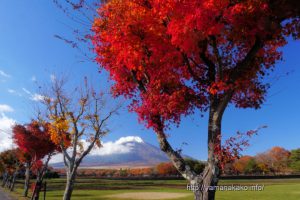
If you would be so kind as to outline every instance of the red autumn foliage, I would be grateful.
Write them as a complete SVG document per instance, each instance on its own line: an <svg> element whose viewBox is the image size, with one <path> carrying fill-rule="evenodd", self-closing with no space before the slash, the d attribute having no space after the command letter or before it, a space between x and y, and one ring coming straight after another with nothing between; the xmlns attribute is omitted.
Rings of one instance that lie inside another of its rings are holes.
<svg viewBox="0 0 300 200"><path fill-rule="evenodd" d="M42 160L38 160L34 162L32 166L32 170L33 172L37 172L42 169L43 165L43 164Z"/></svg>
<svg viewBox="0 0 300 200"><path fill-rule="evenodd" d="M168 163L161 163L156 166L157 171L159 175L163 176L174 175L178 175L178 171L177 170L171 162L166 162Z"/></svg>
<svg viewBox="0 0 300 200"><path fill-rule="evenodd" d="M141 120L146 122L149 128L157 126L152 116L160 116L164 124L174 123L179 124L182 116L192 114L196 108L202 111L207 111L211 101L211 94L220 97L233 90L233 94L230 103L240 108L259 108L265 100L265 96L268 86L262 79L273 70L276 62L282 58L281 47L287 43L286 36L292 35L299 40L299 18L290 15L290 20L282 22L284 19L276 17L278 13L271 2L256 0L239 1L217 0L188 0L184 1L164 0L114 0L107 3L98 10L99 16L95 21L93 28L93 42L97 56L97 60L102 67L110 72L110 76L114 83L113 90L115 95L123 95L132 100L131 110L137 112ZM237 69L243 63L245 69ZM147 90L147 92L140 92L140 90ZM247 56L252 56L248 61Z"/></svg>
<svg viewBox="0 0 300 200"><path fill-rule="evenodd" d="M249 140L250 140L252 136L257 135L258 131L263 128L266 128L266 126L262 126L255 130L251 130L244 132L242 132L238 131L236 135L230 137L226 140L225 141L223 145L219 145L215 147L215 152L217 155L219 161L219 167L223 170L226 164L231 163L232 163L241 157L241 153L248 147L250 146ZM221 143L221 135L217 138L220 140L216 143Z"/></svg>
<svg viewBox="0 0 300 200"><path fill-rule="evenodd" d="M233 163L233 166L235 170L239 173L244 173L247 165L250 160L254 158L251 156L243 156L241 157Z"/></svg>
<svg viewBox="0 0 300 200"><path fill-rule="evenodd" d="M191 182L198 182L206 187L217 185L219 173L223 162L236 157L237 151L248 145L248 141L229 139L228 148L221 145L221 127L223 114L228 106L232 105L238 108L250 108L259 109L266 99L266 95L269 85L265 79L274 69L276 63L282 59L282 47L286 45L289 35L296 39L300 39L300 6L299 1L291 0L286 1L274 0L246 0L242 1L220 0L111 0L100 8L92 29L94 33L92 40L96 54L96 60L102 68L108 71L111 79L114 83L112 90L116 96L122 95L131 101L130 110L137 113L140 120L156 132L161 149L166 153L183 176ZM204 172L206 176L202 179L189 169L181 156L171 147L166 138L165 130L174 124L179 125L183 117L197 112L209 112L208 133L208 163ZM202 191L203 199L214 199L216 191ZM200 192L195 192L195 198L200 199ZM254 164L253 159L250 164Z"/></svg>
<svg viewBox="0 0 300 200"><path fill-rule="evenodd" d="M54 152L59 150L59 147L52 142L50 138L49 129L49 124L46 124L48 123L42 125L35 121L33 121L25 126L21 125L15 125L13 128L13 136L14 142L20 149L20 150L24 152L24 159L26 160L31 159L37 161L43 158L50 153Z"/></svg>

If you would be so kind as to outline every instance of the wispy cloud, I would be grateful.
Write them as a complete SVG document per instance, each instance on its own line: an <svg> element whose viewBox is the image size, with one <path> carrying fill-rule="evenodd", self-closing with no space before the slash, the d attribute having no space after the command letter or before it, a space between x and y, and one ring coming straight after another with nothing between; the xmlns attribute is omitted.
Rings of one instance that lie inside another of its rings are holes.
<svg viewBox="0 0 300 200"><path fill-rule="evenodd" d="M37 81L36 76L32 76L31 79L31 81L36 82Z"/></svg>
<svg viewBox="0 0 300 200"><path fill-rule="evenodd" d="M8 93L20 96L21 98L22 94L18 92L17 91L12 89L11 89L6 90L8 91Z"/></svg>
<svg viewBox="0 0 300 200"><path fill-rule="evenodd" d="M16 91L12 89L8 89L8 92L12 94L16 93Z"/></svg>
<svg viewBox="0 0 300 200"><path fill-rule="evenodd" d="M42 95L37 93L33 93L26 89L27 88L22 88L22 89L25 93L29 95L29 99L33 101L41 101L45 99L45 96Z"/></svg>
<svg viewBox="0 0 300 200"><path fill-rule="evenodd" d="M11 112L15 111L14 110L13 108L8 105L4 104L0 104L0 113Z"/></svg>
<svg viewBox="0 0 300 200"><path fill-rule="evenodd" d="M25 88L22 88L23 91L27 94L31 95L31 92Z"/></svg>
<svg viewBox="0 0 300 200"><path fill-rule="evenodd" d="M30 99L34 101L43 101L45 98L45 96L44 96L36 93L32 95Z"/></svg>
<svg viewBox="0 0 300 200"><path fill-rule="evenodd" d="M6 78L10 78L12 76L8 74L1 70L0 71L0 75Z"/></svg>

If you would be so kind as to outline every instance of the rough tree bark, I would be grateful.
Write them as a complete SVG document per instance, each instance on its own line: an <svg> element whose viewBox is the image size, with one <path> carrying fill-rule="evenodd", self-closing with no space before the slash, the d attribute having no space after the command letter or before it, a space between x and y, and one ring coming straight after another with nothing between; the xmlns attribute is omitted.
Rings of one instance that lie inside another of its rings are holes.
<svg viewBox="0 0 300 200"><path fill-rule="evenodd" d="M24 186L24 190L23 194L25 198L26 197L28 196L28 192L30 183L30 163L26 163L25 179Z"/></svg>

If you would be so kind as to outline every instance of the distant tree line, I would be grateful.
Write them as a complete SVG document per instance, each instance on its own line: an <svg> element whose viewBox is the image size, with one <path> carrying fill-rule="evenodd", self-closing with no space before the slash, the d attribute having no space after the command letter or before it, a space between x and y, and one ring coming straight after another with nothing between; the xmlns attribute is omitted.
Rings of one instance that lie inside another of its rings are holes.
<svg viewBox="0 0 300 200"><path fill-rule="evenodd" d="M160 163L153 167L133 168L108 169L97 169L83 168L78 170L78 176L85 177L87 176L92 177L101 177L112 178L133 177L180 177L180 175L176 168L175 168L171 162L162 162L164 163ZM204 162L189 158L184 159L186 160L195 171L202 172L205 166L205 162ZM57 169L56 171L60 174L64 174L66 173L64 169Z"/></svg>
<svg viewBox="0 0 300 200"><path fill-rule="evenodd" d="M289 151L281 147L276 146L265 152L256 154L255 156L250 156L246 155L241 157L230 163L226 164L224 169L222 172L223 175L279 175L300 174L300 148ZM171 162L164 162L157 165L153 167L143 168L132 168L110 169L78 169L78 176L100 177L113 178L136 177L179 177L180 175L176 169ZM200 173L204 170L206 162L188 158L184 160L191 166L193 170ZM57 173L65 174L65 169L59 169Z"/></svg>
<svg viewBox="0 0 300 200"><path fill-rule="evenodd" d="M281 147L276 146L265 152L252 156L245 155L236 160L232 163L226 165L223 174L234 175L284 175L300 173L300 148L289 151Z"/></svg>

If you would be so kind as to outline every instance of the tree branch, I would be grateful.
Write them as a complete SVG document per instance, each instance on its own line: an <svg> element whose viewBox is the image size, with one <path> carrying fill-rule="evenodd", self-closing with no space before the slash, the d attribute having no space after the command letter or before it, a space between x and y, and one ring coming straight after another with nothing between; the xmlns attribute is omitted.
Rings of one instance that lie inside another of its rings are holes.
<svg viewBox="0 0 300 200"><path fill-rule="evenodd" d="M199 182L197 181L201 180L201 176L197 175L190 167L190 166L186 164L184 159L183 158L178 152L173 149L167 140L166 136L164 132L162 123L160 119L160 116L156 116L155 119L155 121L158 127L157 128L156 133L160 147L161 150L166 153L169 158L172 162L175 167L180 173L184 178L190 181L194 181Z"/></svg>
<svg viewBox="0 0 300 200"><path fill-rule="evenodd" d="M251 67L250 64L253 59L256 55L259 50L263 47L263 41L258 37L257 36L254 44L247 54L243 60L236 64L236 66L233 70L233 71L230 75L230 82L234 83L238 77L239 78L242 77L245 71L246 72Z"/></svg>
<svg viewBox="0 0 300 200"><path fill-rule="evenodd" d="M218 75L221 81L223 78L223 66L219 51L217 47L217 43L216 38L215 36L211 36L212 41L212 45L214 53L217 59L218 65Z"/></svg>
<svg viewBox="0 0 300 200"><path fill-rule="evenodd" d="M205 41L202 41L204 42L198 44L200 51L199 55L202 60L204 63L208 68L208 74L209 82L211 83L215 81L216 67L214 63L206 56L205 51L206 53L208 43L206 39Z"/></svg>

